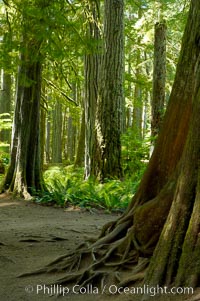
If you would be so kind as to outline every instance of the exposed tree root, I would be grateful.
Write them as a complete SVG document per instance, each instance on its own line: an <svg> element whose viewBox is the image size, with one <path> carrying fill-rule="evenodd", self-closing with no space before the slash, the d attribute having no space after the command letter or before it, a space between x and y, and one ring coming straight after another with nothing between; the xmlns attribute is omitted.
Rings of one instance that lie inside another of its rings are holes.
<svg viewBox="0 0 200 301"><path fill-rule="evenodd" d="M87 284L94 284L101 288L107 283L110 282L122 285L131 282L135 282L144 278L145 269L147 268L149 259L140 257L141 252L141 248L138 247L133 236L133 228L130 218L115 226L113 230L103 237L100 238L93 243L86 242L80 245L74 252L63 255L57 258L43 268L39 270L19 275L19 277L23 277L45 273L56 273L65 272L68 274L57 281L58 284L75 283L83 286ZM131 269L131 277L127 276Z"/></svg>
<svg viewBox="0 0 200 301"><path fill-rule="evenodd" d="M106 224L103 228L99 238L92 242L87 240L83 243L73 252L61 256L57 258L42 269L19 276L26 276L35 275L43 273L66 273L66 276L57 281L58 284L76 283L83 286L87 284L91 284L101 288L106 283L114 284L122 286L142 282L145 276L145 272L148 267L150 259L158 239L161 230L164 223L170 207L173 191L173 184L165 189L161 195L164 200L164 204L159 208L160 200L160 196L138 207L134 210L128 211L117 220L113 222ZM160 215L163 217L161 221Z"/></svg>

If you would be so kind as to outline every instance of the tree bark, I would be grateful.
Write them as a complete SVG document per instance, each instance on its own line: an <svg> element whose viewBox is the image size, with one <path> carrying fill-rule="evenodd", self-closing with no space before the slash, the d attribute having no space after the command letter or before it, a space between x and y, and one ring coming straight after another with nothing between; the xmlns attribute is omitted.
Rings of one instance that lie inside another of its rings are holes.
<svg viewBox="0 0 200 301"><path fill-rule="evenodd" d="M82 114L81 123L81 127L79 137L77 149L76 158L74 166L76 167L80 167L84 166L85 147L85 129L86 125L85 118L85 110L83 110Z"/></svg>
<svg viewBox="0 0 200 301"><path fill-rule="evenodd" d="M200 157L200 128L199 124L200 104L199 100L200 94L200 44L199 46L199 53L197 63L195 67L197 71L195 89L193 96L193 107L189 132L184 151L180 163L180 169L172 205L165 224L154 253L146 278L146 283L152 286L159 284L171 284L175 276L177 285L198 285L200 268L199 264L198 266L200 252L199 245L199 240L200 222L199 217L200 213L199 206L199 164L198 164Z"/></svg>
<svg viewBox="0 0 200 301"><path fill-rule="evenodd" d="M62 104L58 101L56 101L53 111L52 122L52 163L62 163Z"/></svg>
<svg viewBox="0 0 200 301"><path fill-rule="evenodd" d="M153 82L152 115L151 127L152 137L157 137L162 124L162 122L164 115L165 93L165 89L166 67L166 29L167 31L166 23L163 21L155 24L155 30L154 53L154 61Z"/></svg>
<svg viewBox="0 0 200 301"><path fill-rule="evenodd" d="M50 142L51 138L50 140L51 134L51 122L50 118L51 120L50 112L48 112L46 120L46 136L45 151L45 163L49 163L51 160Z"/></svg>
<svg viewBox="0 0 200 301"><path fill-rule="evenodd" d="M132 125L135 138L139 140L140 142L142 139L142 119L143 111L142 92L142 88L139 83L136 83L135 86L134 96L133 111L133 123ZM136 69L136 82L140 80L139 79L140 71L138 67ZM137 61L139 65L140 56L140 53L138 50L138 56Z"/></svg>
<svg viewBox="0 0 200 301"><path fill-rule="evenodd" d="M11 162L6 175L3 186L4 189L12 191L26 198L30 198L30 193L43 190L43 183L41 171L40 137L39 124L40 126L40 108L41 86L41 75L42 69L40 56L38 51L41 44L33 40L24 40L24 45L26 49L26 53L22 53L20 62L21 64L18 71L18 76L16 94L16 101L14 118L12 135L11 154ZM31 55L35 54L34 60Z"/></svg>
<svg viewBox="0 0 200 301"><path fill-rule="evenodd" d="M89 13L91 17L88 21L88 33L89 39L91 39L97 44L92 51L93 53L86 54L85 59L85 100L84 104L85 108L85 179L87 179L91 176L97 176L96 171L97 173L96 162L98 162L96 157L98 151L97 149L95 125L96 119L96 113L98 93L99 79L100 54L99 43L100 38L99 17L99 0L94 2L90 2L90 4L88 7Z"/></svg>
<svg viewBox="0 0 200 301"><path fill-rule="evenodd" d="M8 73L4 70L2 70L2 79L0 95L0 118L3 119L8 119L10 118L11 108L11 93L12 83L11 74ZM1 130L0 131L0 141L7 143L10 143L11 134L11 129L3 129Z"/></svg>
<svg viewBox="0 0 200 301"><path fill-rule="evenodd" d="M122 178L121 153L121 144L120 137L123 127L124 97L123 93L124 51L124 35L123 37L124 27L123 21L124 5L123 0L110 0L105 2L105 22L104 26L105 46L105 50L101 67L101 74L99 96L98 102L97 125L97 137L100 153L100 166L98 174L100 174L100 178L102 181L108 178Z"/></svg>
<svg viewBox="0 0 200 301"><path fill-rule="evenodd" d="M74 123L73 117L69 116L68 120L67 121L67 159L70 164L73 164L75 159L76 145L76 127Z"/></svg>

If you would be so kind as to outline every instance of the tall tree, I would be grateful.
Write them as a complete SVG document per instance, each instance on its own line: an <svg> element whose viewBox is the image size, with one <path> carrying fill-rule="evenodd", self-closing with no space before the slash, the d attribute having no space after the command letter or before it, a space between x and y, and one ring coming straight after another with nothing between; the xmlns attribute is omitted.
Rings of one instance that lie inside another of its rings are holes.
<svg viewBox="0 0 200 301"><path fill-rule="evenodd" d="M62 265L64 270L71 271L78 269L82 266L81 261L87 260L87 267L80 270L80 273L73 274L71 279L68 274L61 282L78 279L79 284L85 284L101 280L102 286L112 272L112 284L115 279L119 286L125 286L138 280L143 280L145 268L150 264L144 282L151 285L174 284L184 286L188 285L197 286L199 282L200 268L199 260L200 256L199 239L200 222L199 215L199 179L200 131L199 124L200 104L199 100L200 94L200 1L191 0L191 4L182 44L175 80L161 131L158 138L153 154L136 194L127 210L119 219L104 226L100 237L92 244L78 249L71 255L60 257L59 271ZM55 261L52 268L54 272L59 260ZM50 264L47 270L51 270ZM152 297L146 295L147 299ZM127 275L127 268L130 272Z"/></svg>
<svg viewBox="0 0 200 301"><path fill-rule="evenodd" d="M154 64L153 79L152 112L152 116L151 127L152 137L156 137L161 127L162 122L164 114L165 94L166 67L166 29L167 29L165 21L155 23L154 44Z"/></svg>
<svg viewBox="0 0 200 301"><path fill-rule="evenodd" d="M134 134L136 138L136 139L141 140L142 138L142 118L143 112L142 93L142 88L140 82L140 73L141 69L139 66L141 59L141 53L139 49L137 49L137 56L136 61L137 59L137 65L135 73L135 78L136 80L134 92L133 111L133 123L132 125ZM138 39L138 44L140 43L140 39Z"/></svg>
<svg viewBox="0 0 200 301"><path fill-rule="evenodd" d="M43 41L43 37L40 33L40 29L38 26L39 19L33 17L30 8L34 10L43 9L45 4L41 2L38 7L35 3L26 2L30 5L29 9L25 7L19 9L21 21L22 21L22 37L20 59L20 64L18 70L15 107L12 137L11 154L11 161L3 184L4 189L8 189L27 198L30 197L30 192L36 190L40 191L43 190L43 185L41 169L40 140L39 128L40 124L40 108L41 86L42 62L42 57L40 51L41 46Z"/></svg>
<svg viewBox="0 0 200 301"><path fill-rule="evenodd" d="M1 81L0 100L0 118L4 120L4 121L9 120L11 112L12 98L12 78L11 57L9 57L8 53L12 53L12 32L10 27L8 24L8 28L4 28L4 32L3 39L2 39L0 47L2 52L5 53L1 63L2 63L3 67L1 71ZM0 134L0 141L2 141L6 143L10 143L11 129L1 129Z"/></svg>
<svg viewBox="0 0 200 301"><path fill-rule="evenodd" d="M3 120L8 119L10 118L11 108L11 97L12 81L11 74L8 73L4 70L2 70L1 88L0 95L0 118L5 119ZM0 141L5 142L10 142L10 129L2 129L0 132Z"/></svg>
<svg viewBox="0 0 200 301"><path fill-rule="evenodd" d="M62 163L62 104L58 101L56 101L52 114L53 114L52 134L52 163Z"/></svg>
<svg viewBox="0 0 200 301"><path fill-rule="evenodd" d="M94 49L92 49L92 53L87 53L85 57L85 103L84 101L85 109L85 177L86 179L92 176L96 176L96 171L97 169L96 164L98 161L96 157L97 155L97 141L95 127L97 102L98 94L99 78L100 56L99 44L100 36L100 30L99 25L100 15L99 17L100 9L100 5L99 1L89 1L87 9L88 29L88 37L94 44Z"/></svg>
<svg viewBox="0 0 200 301"><path fill-rule="evenodd" d="M76 157L74 165L76 167L82 167L84 165L85 149L85 129L86 125L85 118L85 110L83 110L81 120L81 125L80 130L78 143L77 148Z"/></svg>
<svg viewBox="0 0 200 301"><path fill-rule="evenodd" d="M97 123L97 138L100 151L99 173L101 180L108 178L122 178L121 153L121 144L120 137L123 126L124 98L123 93L123 83L124 61L124 5L123 0L109 0L105 2L105 9L104 18L105 22L104 27L104 38L105 48L101 66L101 73L98 104Z"/></svg>

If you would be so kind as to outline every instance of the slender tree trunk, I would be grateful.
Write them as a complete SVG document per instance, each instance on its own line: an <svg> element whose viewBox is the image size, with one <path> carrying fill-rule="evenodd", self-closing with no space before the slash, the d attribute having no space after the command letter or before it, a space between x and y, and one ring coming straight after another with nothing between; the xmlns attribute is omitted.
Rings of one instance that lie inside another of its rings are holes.
<svg viewBox="0 0 200 301"><path fill-rule="evenodd" d="M1 88L0 95L0 118L3 119L8 119L10 118L11 108L11 94L12 82L11 75L4 70L2 70ZM11 134L10 136L11 129L2 129L0 132L0 141L8 143L10 143Z"/></svg>
<svg viewBox="0 0 200 301"><path fill-rule="evenodd" d="M136 65L135 78L135 82L133 100L133 124L132 124L134 135L136 139L141 141L142 139L142 119L143 109L142 92L142 88L140 82L141 71L141 67L139 66L141 62L141 52L138 46L138 48L136 51ZM139 8L138 13L138 18L141 18L141 8ZM141 40L140 36L137 40L137 44L139 45L141 44Z"/></svg>
<svg viewBox="0 0 200 301"><path fill-rule="evenodd" d="M62 105L58 100L55 104L53 112L52 121L52 163L62 163Z"/></svg>
<svg viewBox="0 0 200 301"><path fill-rule="evenodd" d="M48 112L46 120L46 136L45 151L45 162L48 163L51 161L50 149L51 131L51 127L50 112Z"/></svg>
<svg viewBox="0 0 200 301"><path fill-rule="evenodd" d="M148 130L148 121L150 118L149 114L150 108L150 94L148 90L149 89L145 89L145 94L144 107L143 116L143 120L142 135L143 139L147 136Z"/></svg>
<svg viewBox="0 0 200 301"><path fill-rule="evenodd" d="M82 167L84 164L85 147L85 124L86 126L85 119L85 112L83 109L81 121L81 126L79 138L77 150L75 163L75 167Z"/></svg>
<svg viewBox="0 0 200 301"><path fill-rule="evenodd" d="M97 150L95 125L96 119L96 113L98 92L99 78L99 72L100 58L99 47L100 31L98 23L99 23L99 1L94 1L96 2L91 2L89 8L88 6L89 13L91 16L88 26L88 32L89 38L95 40L97 43L97 45L91 54L87 54L85 57L85 119L85 177L86 179L92 176L96 176L97 174L96 162L98 162L97 158Z"/></svg>
<svg viewBox="0 0 200 301"><path fill-rule="evenodd" d="M67 159L71 165L72 164L73 164L75 159L76 147L76 126L74 125L74 121L72 117L70 115L67 122Z"/></svg>
<svg viewBox="0 0 200 301"><path fill-rule="evenodd" d="M135 87L134 96L133 115L133 123L132 125L135 137L139 140L142 140L142 120L143 110L142 93L142 89L140 85L136 83ZM136 80L137 82L139 75L139 71L137 67L136 76ZM139 65L139 62L138 63Z"/></svg>
<svg viewBox="0 0 200 301"><path fill-rule="evenodd" d="M1 119L10 119L12 101L12 77L10 72L9 69L11 69L11 62L9 61L4 62L4 58L2 58L2 59L4 66L1 70L1 79L0 100L0 114L5 114L0 116ZM1 49L2 53L4 52L9 53L7 52L12 52L12 33L10 26L8 31L4 32L3 36L3 40L1 40ZM0 141L4 142L5 143L10 144L11 134L11 129L2 129L0 132Z"/></svg>
<svg viewBox="0 0 200 301"><path fill-rule="evenodd" d="M41 153L41 166L45 165L44 164L45 152L45 144L46 138L45 134L47 133L45 133L46 127L46 111L42 106L41 108L40 129L41 129L40 132L40 137Z"/></svg>
<svg viewBox="0 0 200 301"><path fill-rule="evenodd" d="M152 116L151 127L152 137L157 137L158 134L161 127L164 114L165 94L165 90L166 68L166 31L167 29L166 24L163 20L162 22L158 23L155 24L155 30L154 53L154 60L153 83L153 88L152 111Z"/></svg>

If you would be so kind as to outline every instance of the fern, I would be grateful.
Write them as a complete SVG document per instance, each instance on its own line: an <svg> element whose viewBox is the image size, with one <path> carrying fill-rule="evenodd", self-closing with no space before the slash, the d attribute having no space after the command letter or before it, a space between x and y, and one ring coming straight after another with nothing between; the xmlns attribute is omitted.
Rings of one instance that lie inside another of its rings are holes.
<svg viewBox="0 0 200 301"><path fill-rule="evenodd" d="M83 169L78 169L74 170L72 166L66 168L54 167L51 168L44 173L44 177L45 181L48 191L41 197L37 197L37 202L44 203L56 204L61 206L65 206L72 205L87 208L96 207L94 208L105 209L109 211L118 210L125 210L125 209L132 198L135 192L138 183L132 181L132 179L125 180L124 182L117 180L109 180L103 184L93 180L83 181Z"/></svg>

